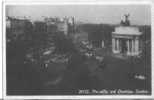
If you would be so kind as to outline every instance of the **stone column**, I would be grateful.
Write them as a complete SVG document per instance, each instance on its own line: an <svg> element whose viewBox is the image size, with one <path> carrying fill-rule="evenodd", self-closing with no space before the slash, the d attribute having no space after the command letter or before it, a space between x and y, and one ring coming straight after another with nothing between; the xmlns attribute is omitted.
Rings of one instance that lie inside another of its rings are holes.
<svg viewBox="0 0 154 100"><path fill-rule="evenodd" d="M132 47L131 54L134 55L134 46L135 48L134 44L134 40L132 38Z"/></svg>
<svg viewBox="0 0 154 100"><path fill-rule="evenodd" d="M117 39L117 50L119 53L119 39Z"/></svg>
<svg viewBox="0 0 154 100"><path fill-rule="evenodd" d="M133 55L133 40L131 40L131 55Z"/></svg>
<svg viewBox="0 0 154 100"><path fill-rule="evenodd" d="M119 52L121 52L121 40L119 38Z"/></svg>
<svg viewBox="0 0 154 100"><path fill-rule="evenodd" d="M139 53L139 40L137 38L135 41L135 54L138 55Z"/></svg>
<svg viewBox="0 0 154 100"><path fill-rule="evenodd" d="M112 50L114 53L115 49L115 38L112 38Z"/></svg>
<svg viewBox="0 0 154 100"><path fill-rule="evenodd" d="M102 48L104 48L104 40L102 40Z"/></svg>

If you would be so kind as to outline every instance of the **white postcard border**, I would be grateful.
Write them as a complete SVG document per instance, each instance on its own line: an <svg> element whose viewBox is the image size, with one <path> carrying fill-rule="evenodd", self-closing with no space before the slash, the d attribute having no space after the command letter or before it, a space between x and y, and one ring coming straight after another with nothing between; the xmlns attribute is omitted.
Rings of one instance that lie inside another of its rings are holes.
<svg viewBox="0 0 154 100"><path fill-rule="evenodd" d="M3 2L3 19L2 30L3 32L2 37L3 41L2 42L2 46L3 64L3 98L8 99L52 99L50 98L55 99L103 99L123 99L125 98L130 99L143 99L148 98L146 99L154 98L154 92L153 94L154 88L153 86L154 82L153 78L154 76L154 67L153 69L154 64L152 63L151 69L152 75L151 74L152 79L151 82L152 80L151 86L152 84L152 95L77 95L61 96L63 95L55 96L46 95L32 96L7 96L6 93L6 54L6 47L5 40L6 42L6 37L5 32L6 34L5 12L5 6L8 5L40 5L38 4L45 5L73 5L71 4L80 5L94 5L92 4L99 5L125 5L132 4L132 5L136 4L140 4L142 5L147 4L151 5L151 39L152 40L151 43L152 43L151 47L152 57L151 62L154 62L154 43L154 34L153 36L154 28L154 6L153 2L148 0L149 1L137 1L131 2L133 1L129 1L109 2L99 2L101 1L93 2L60 2L55 0L55 2L52 1L52 2L47 1L43 2L33 2L35 1L29 2L30 1L26 2L21 1L15 2L16 1L7 2Z"/></svg>

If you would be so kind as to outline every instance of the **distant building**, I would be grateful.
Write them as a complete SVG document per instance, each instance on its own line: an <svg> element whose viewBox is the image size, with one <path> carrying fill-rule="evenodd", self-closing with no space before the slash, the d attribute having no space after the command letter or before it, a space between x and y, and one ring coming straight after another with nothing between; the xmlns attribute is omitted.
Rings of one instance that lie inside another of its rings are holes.
<svg viewBox="0 0 154 100"><path fill-rule="evenodd" d="M47 26L47 33L53 33L57 31L56 21L55 18L45 18L45 22Z"/></svg>
<svg viewBox="0 0 154 100"><path fill-rule="evenodd" d="M60 21L56 23L57 27L57 30L64 33L66 35L68 35L68 27L69 29L68 24L68 20L66 19L62 20L64 21Z"/></svg>
<svg viewBox="0 0 154 100"><path fill-rule="evenodd" d="M46 33L47 29L47 26L45 22L41 21L35 21L34 24L34 32L42 33Z"/></svg>
<svg viewBox="0 0 154 100"><path fill-rule="evenodd" d="M7 29L11 28L11 21L9 17L6 17L6 27Z"/></svg>
<svg viewBox="0 0 154 100"><path fill-rule="evenodd" d="M32 24L28 19L22 18L23 19L19 18L7 17L6 20L6 29L9 30L9 34L11 34L15 36L15 37L21 34L27 33L30 32L31 28L32 30Z"/></svg>
<svg viewBox="0 0 154 100"><path fill-rule="evenodd" d="M71 32L74 32L72 31L74 27L74 18L73 17L69 18L59 18L55 17L57 18L45 18L45 21L47 25L47 32L49 33L58 31L64 33L66 35L67 35Z"/></svg>
<svg viewBox="0 0 154 100"><path fill-rule="evenodd" d="M122 22L120 26L116 27L114 32L112 32L112 49L113 53L118 54L125 54L129 56L136 56L140 54L141 52L141 42L140 38L142 34L139 30L138 27L130 26L130 23L128 19L128 15L126 18L126 23L124 22Z"/></svg>

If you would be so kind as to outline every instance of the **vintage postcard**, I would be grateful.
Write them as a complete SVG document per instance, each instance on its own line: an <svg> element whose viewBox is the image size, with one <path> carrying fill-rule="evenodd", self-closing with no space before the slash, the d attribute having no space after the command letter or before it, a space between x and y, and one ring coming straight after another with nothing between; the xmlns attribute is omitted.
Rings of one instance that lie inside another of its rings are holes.
<svg viewBox="0 0 154 100"><path fill-rule="evenodd" d="M107 97L131 97L142 98L140 97L148 98L152 97L152 2L128 2L130 3L122 2L99 2L101 3L93 2L75 3L69 2L59 3L45 2L41 3L37 2L28 3L20 2L3 2L3 56L4 94L6 98L13 97L11 98L20 97L30 97L53 98L58 96L62 98L74 98Z"/></svg>

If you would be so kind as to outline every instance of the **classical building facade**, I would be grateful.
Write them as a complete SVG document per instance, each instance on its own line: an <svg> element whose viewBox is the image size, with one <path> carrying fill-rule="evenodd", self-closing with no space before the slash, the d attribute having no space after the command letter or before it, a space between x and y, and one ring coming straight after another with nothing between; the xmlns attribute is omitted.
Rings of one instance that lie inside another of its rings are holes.
<svg viewBox="0 0 154 100"><path fill-rule="evenodd" d="M118 54L124 54L130 56L138 56L141 52L141 42L140 38L142 34L139 30L138 27L127 25L121 25L117 27L116 27L114 32L112 32L112 49L113 53ZM128 22L128 19L127 20Z"/></svg>

